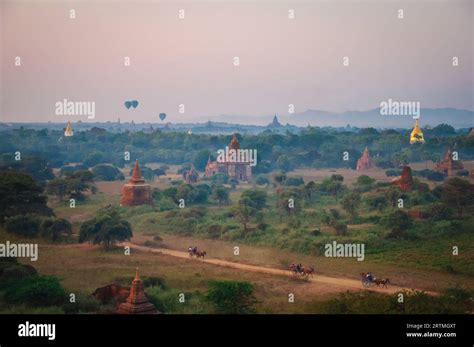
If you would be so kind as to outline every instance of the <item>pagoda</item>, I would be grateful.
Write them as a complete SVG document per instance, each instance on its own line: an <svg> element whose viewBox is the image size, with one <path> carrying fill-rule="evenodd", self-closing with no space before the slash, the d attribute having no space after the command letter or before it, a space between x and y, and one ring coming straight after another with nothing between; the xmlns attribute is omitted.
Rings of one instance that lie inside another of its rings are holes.
<svg viewBox="0 0 474 347"><path fill-rule="evenodd" d="M251 163L248 161L234 162L226 160L224 161L211 161L211 158L209 157L207 164L205 168L205 174L208 178L218 173L224 173L230 178L236 179L242 181L250 181L252 178L252 174ZM240 149L240 144L235 133L229 145L229 149L238 152Z"/></svg>
<svg viewBox="0 0 474 347"><path fill-rule="evenodd" d="M401 176L392 180L392 184L396 185L403 191L409 191L412 189L413 185L413 179L411 171L411 168L408 166L404 166L402 170Z"/></svg>
<svg viewBox="0 0 474 347"><path fill-rule="evenodd" d="M145 294L143 286L138 273L138 268L136 271L135 277L132 283L129 296L125 302L119 305L117 312L123 314L156 314L160 313L152 303L151 304Z"/></svg>
<svg viewBox="0 0 474 347"><path fill-rule="evenodd" d="M422 130L420 128L419 124L419 120L417 117L415 126L410 135L410 144L419 143L423 143L425 142Z"/></svg>
<svg viewBox="0 0 474 347"><path fill-rule="evenodd" d="M150 185L145 183L145 181L142 176L138 160L136 160L132 176L128 183L123 186L122 189L121 205L132 206L140 205L145 204L153 204L151 193L151 189Z"/></svg>
<svg viewBox="0 0 474 347"><path fill-rule="evenodd" d="M69 137L73 136L73 132L71 123L70 122L69 120L66 127L66 128L64 132L64 136Z"/></svg>
<svg viewBox="0 0 474 347"><path fill-rule="evenodd" d="M276 113L273 118L272 123L271 123L267 126L270 127L277 128L282 127L281 123L279 122Z"/></svg>
<svg viewBox="0 0 474 347"><path fill-rule="evenodd" d="M441 161L436 164L435 169L435 170L440 171L444 173L450 178L453 174L452 170L462 170L464 167L461 161L455 160L453 158L453 153L451 149L452 148L449 148L446 153L444 157Z"/></svg>
<svg viewBox="0 0 474 347"><path fill-rule="evenodd" d="M369 154L368 147L366 147L360 159L358 159L356 169L357 171L361 171L369 169L375 167L375 165Z"/></svg>

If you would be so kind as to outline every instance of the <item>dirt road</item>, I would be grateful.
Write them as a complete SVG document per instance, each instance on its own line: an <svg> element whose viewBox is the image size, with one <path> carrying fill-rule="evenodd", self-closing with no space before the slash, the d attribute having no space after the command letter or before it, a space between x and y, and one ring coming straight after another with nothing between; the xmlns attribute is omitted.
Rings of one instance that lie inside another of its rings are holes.
<svg viewBox="0 0 474 347"><path fill-rule="evenodd" d="M163 254L176 257L187 259L190 261L197 262L197 261L206 263L245 271L254 272L290 277L294 275L288 270L279 269L246 264L211 258L202 259L190 258L187 252L173 250L161 248L153 248L139 245L127 242L122 244L125 246L129 246L132 250L137 250ZM355 289L361 290L363 288L360 280L356 280L347 278L338 278L319 275L316 268L316 273L314 276L309 278L309 282L326 284L339 287L344 290ZM388 288L369 287L371 288L368 290L386 293L396 293L405 290L411 290L416 288L406 288L397 286L389 285ZM438 293L426 291L427 294L434 295L438 295Z"/></svg>

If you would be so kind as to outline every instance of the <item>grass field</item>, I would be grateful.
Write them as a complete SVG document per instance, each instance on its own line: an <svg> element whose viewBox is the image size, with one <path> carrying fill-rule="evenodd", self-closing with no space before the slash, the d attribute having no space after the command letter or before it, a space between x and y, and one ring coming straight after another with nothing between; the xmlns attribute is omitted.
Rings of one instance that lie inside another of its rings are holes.
<svg viewBox="0 0 474 347"><path fill-rule="evenodd" d="M346 258L329 258L311 252L304 254L286 249L273 244L271 233L240 239L227 238L211 239L195 230L185 230L168 218L167 212L160 212L157 208L142 206L130 208L123 208L122 212L132 225L134 234L132 242L140 245L153 244L153 236L161 236L159 247L183 251L191 244L205 250L213 258L286 270L289 264L298 262L315 267L317 273L328 276L358 279L360 272L371 271L382 277L389 277L394 285L437 292L453 287L474 288L474 244L471 232L445 236L432 240L400 241L396 243L382 243L368 250L364 262ZM216 279L243 280L254 284L258 301L258 313L301 313L317 312L319 305L313 303L330 299L348 289L324 284L308 284L303 280L242 271L205 264L192 260L174 258L166 255L139 251L126 256L120 247L110 252L89 244L77 244L77 237L81 223L94 216L97 210L109 204L119 205L122 182L97 182L99 192L76 204L76 208L72 209L65 203L50 199L50 204L57 216L68 219L73 224L73 237L67 242L60 243L40 242L40 259L34 265L41 273L58 276L68 291L88 295L98 287L114 282L129 284L137 267L143 277L154 276L163 278L174 293L187 293L191 297L202 296L206 291L209 280ZM378 235L380 231L373 223L349 224L349 235L341 240L365 242ZM358 175L352 170L335 170L297 170L293 173L309 179L319 180L333 173L344 174L346 184L353 182ZM209 307L196 299L193 305L175 306L173 313L209 313ZM206 206L209 220L223 218L223 209L213 203ZM330 240L334 235L330 228L320 225L321 229L320 242ZM287 225L270 215L264 217L271 222L273 230L281 230ZM235 203L243 190L252 186L242 183L229 197ZM150 185L163 189L168 187L167 179L161 178ZM12 241L19 239L0 229L0 238ZM452 256L451 250L453 245L459 245L460 255ZM288 302L288 293L294 293L297 300L293 303ZM385 181L380 172L374 171L374 177ZM233 254L235 245L240 247L240 256ZM323 200L320 205L331 206L330 202ZM317 213L318 204L308 212ZM267 188L270 195L273 188Z"/></svg>

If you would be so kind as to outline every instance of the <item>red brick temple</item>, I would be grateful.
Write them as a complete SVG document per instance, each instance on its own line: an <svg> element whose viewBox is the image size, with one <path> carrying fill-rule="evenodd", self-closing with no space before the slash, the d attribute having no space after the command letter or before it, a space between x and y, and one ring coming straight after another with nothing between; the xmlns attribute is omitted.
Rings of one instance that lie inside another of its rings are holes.
<svg viewBox="0 0 474 347"><path fill-rule="evenodd" d="M366 147L360 159L358 159L356 169L357 171L361 171L369 169L375 167L375 165L369 154L368 147Z"/></svg>
<svg viewBox="0 0 474 347"><path fill-rule="evenodd" d="M405 191L409 191L412 189L413 185L413 178L411 172L411 168L408 166L404 166L402 170L401 176L400 176L392 181L392 184L394 184L398 186L401 190Z"/></svg>
<svg viewBox="0 0 474 347"><path fill-rule="evenodd" d="M462 170L464 167L461 161L457 160L453 160L453 155L451 149L450 150L449 148L444 157L441 161L436 164L435 169L435 170L440 171L444 173L450 178L453 174L453 170Z"/></svg>
<svg viewBox="0 0 474 347"><path fill-rule="evenodd" d="M217 173L223 173L227 174L229 178L233 178L242 181L250 181L252 178L252 170L250 162L246 161L237 162L223 161L225 162L212 161L209 157L207 164L205 168L205 174L207 177L211 177ZM240 144L237 138L235 132L231 141L228 147L232 150L236 151L240 151Z"/></svg>
<svg viewBox="0 0 474 347"><path fill-rule="evenodd" d="M134 280L132 282L130 293L128 298L125 303L122 303L118 308L117 312L123 314L155 314L160 313L152 303L151 304L145 294L143 286L138 273L138 269L137 268Z"/></svg>
<svg viewBox="0 0 474 347"><path fill-rule="evenodd" d="M133 171L132 177L129 182L122 187L121 205L126 206L133 206L145 204L153 204L151 193L151 189L150 185L145 183L145 181L142 176L138 160L136 160L135 165Z"/></svg>

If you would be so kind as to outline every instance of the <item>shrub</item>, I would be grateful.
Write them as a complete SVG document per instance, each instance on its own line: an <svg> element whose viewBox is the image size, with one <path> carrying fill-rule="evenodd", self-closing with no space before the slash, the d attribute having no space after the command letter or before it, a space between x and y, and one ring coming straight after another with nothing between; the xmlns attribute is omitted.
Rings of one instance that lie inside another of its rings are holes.
<svg viewBox="0 0 474 347"><path fill-rule="evenodd" d="M299 186L304 185L304 181L302 177L290 177L286 179L285 184L285 185L290 186Z"/></svg>
<svg viewBox="0 0 474 347"><path fill-rule="evenodd" d="M215 305L218 313L233 314L242 314L255 312L253 305L257 302L253 295L254 289L252 284L248 282L230 281L211 281L209 284L209 289L207 295L207 299Z"/></svg>
<svg viewBox="0 0 474 347"><path fill-rule="evenodd" d="M38 306L42 307L47 306L60 305L64 303L66 296L66 294L57 277L51 276L29 276L17 282L5 291L4 297L7 302L14 304L24 304L32 306Z"/></svg>
<svg viewBox="0 0 474 347"><path fill-rule="evenodd" d="M125 178L121 171L116 167L112 165L108 164L100 164L93 167L92 171L95 180L109 181L122 180Z"/></svg>
<svg viewBox="0 0 474 347"><path fill-rule="evenodd" d="M159 201L161 198L161 194L162 196L161 190L158 188L153 188L152 191L152 197L154 201Z"/></svg>
<svg viewBox="0 0 474 347"><path fill-rule="evenodd" d="M436 221L443 220L449 220L453 218L454 216L454 210L448 206L442 203L435 203L428 206L425 211L428 217Z"/></svg>
<svg viewBox="0 0 474 347"><path fill-rule="evenodd" d="M167 290L167 286L165 280L161 277L157 277L151 276L153 277L144 277L142 281L144 287L158 287L163 290Z"/></svg>
<svg viewBox="0 0 474 347"><path fill-rule="evenodd" d="M220 237L222 233L222 228L221 226L217 224L213 224L208 227L207 233L209 237L215 239Z"/></svg>
<svg viewBox="0 0 474 347"><path fill-rule="evenodd" d="M32 276L37 274L37 271L31 266L24 266L20 264L14 265L16 264L13 264L3 269L0 277L2 281L2 282L7 283L12 283L11 282L20 280L27 277Z"/></svg>
<svg viewBox="0 0 474 347"><path fill-rule="evenodd" d="M212 176L212 182L218 184L225 184L228 182L229 178L227 174L223 173L217 173Z"/></svg>
<svg viewBox="0 0 474 347"><path fill-rule="evenodd" d="M37 236L39 232L40 222L39 218L36 215L29 214L25 215L19 215L5 218L5 230L11 233L15 233L15 234L27 237L33 237Z"/></svg>
<svg viewBox="0 0 474 347"><path fill-rule="evenodd" d="M66 302L63 306L64 313L69 314L91 313L95 313L101 310L101 303L94 297L90 295L78 294L76 296L76 300L74 303Z"/></svg>
<svg viewBox="0 0 474 347"><path fill-rule="evenodd" d="M387 237L390 238L403 238L407 230L411 227L412 223L412 218L405 212L401 210L396 210L385 217L382 223L384 226L391 230Z"/></svg>
<svg viewBox="0 0 474 347"><path fill-rule="evenodd" d="M72 225L68 220L60 218L49 218L42 221L40 228L40 232L43 237L49 238L53 241L56 241L64 237L70 236L72 233Z"/></svg>
<svg viewBox="0 0 474 347"><path fill-rule="evenodd" d="M256 179L256 184L259 185L265 185L269 183L269 181L267 177L263 175L259 175Z"/></svg>

